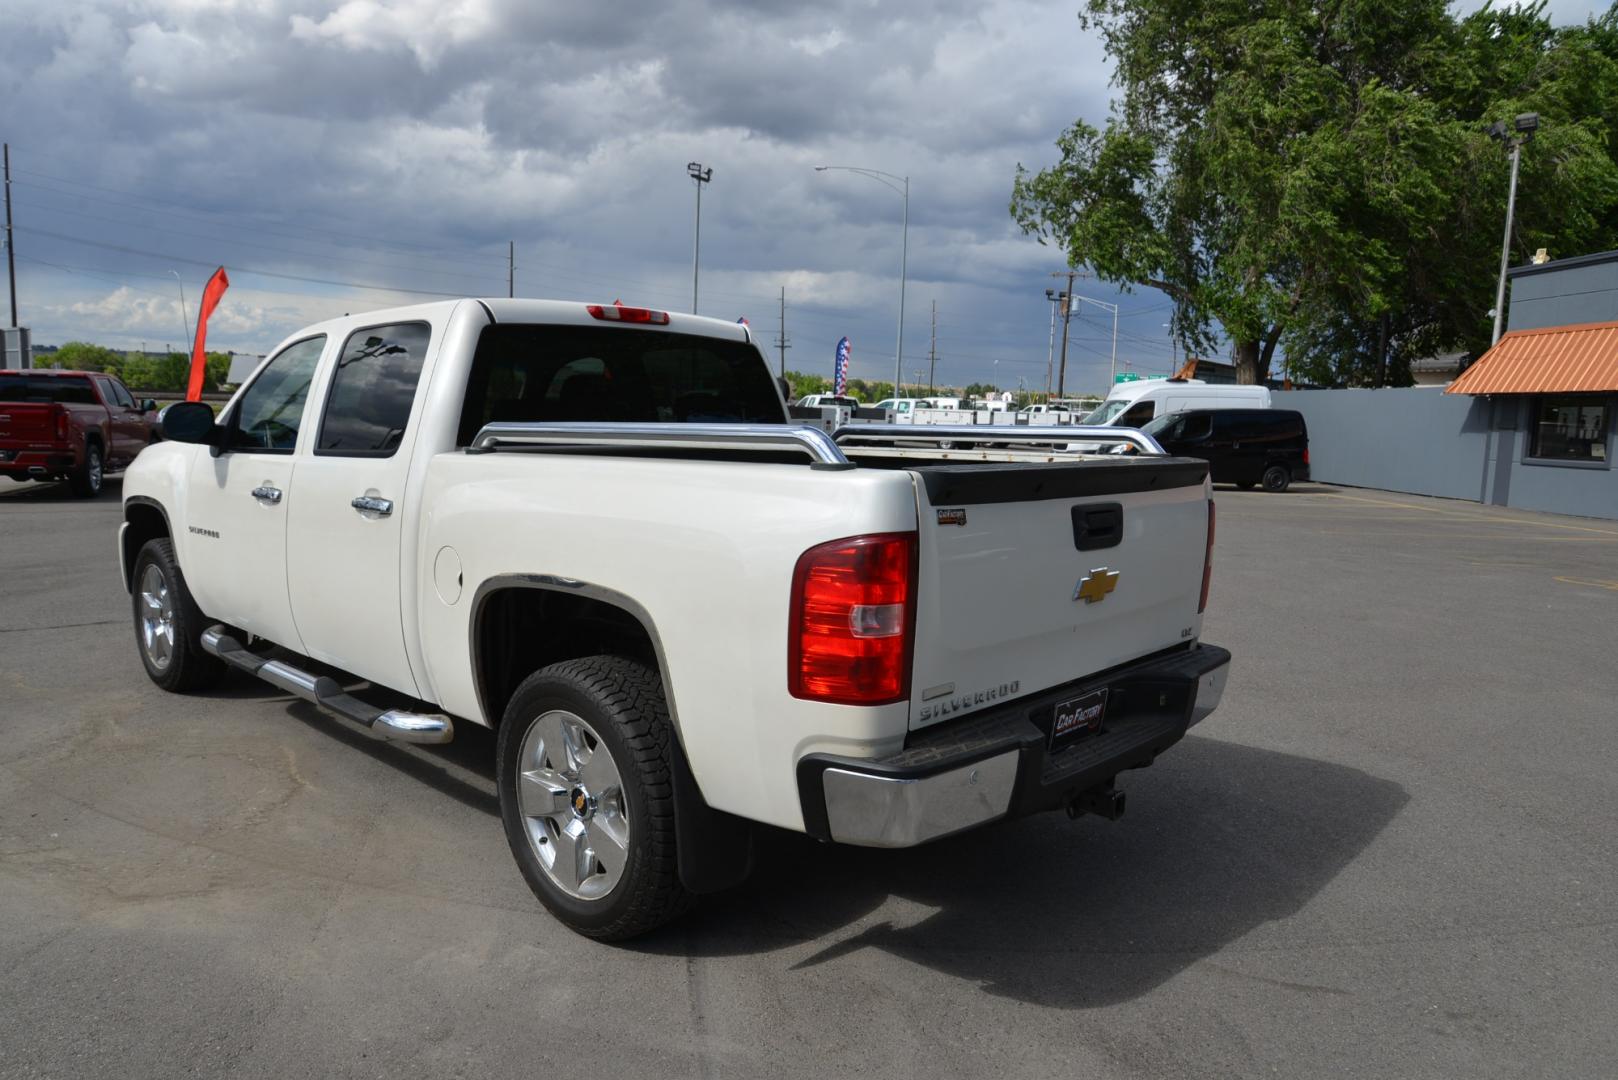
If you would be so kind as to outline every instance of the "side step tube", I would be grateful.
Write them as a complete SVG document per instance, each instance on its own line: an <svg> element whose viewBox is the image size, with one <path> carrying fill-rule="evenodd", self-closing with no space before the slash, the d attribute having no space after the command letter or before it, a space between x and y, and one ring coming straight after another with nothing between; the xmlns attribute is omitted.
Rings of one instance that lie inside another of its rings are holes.
<svg viewBox="0 0 1618 1080"><path fill-rule="evenodd" d="M442 714L422 714L393 709L380 709L347 694L336 681L326 676L316 676L278 660L263 658L252 652L216 625L203 632L201 642L203 649L233 667L361 725L378 738L418 744L445 744L452 741L454 733L451 718Z"/></svg>

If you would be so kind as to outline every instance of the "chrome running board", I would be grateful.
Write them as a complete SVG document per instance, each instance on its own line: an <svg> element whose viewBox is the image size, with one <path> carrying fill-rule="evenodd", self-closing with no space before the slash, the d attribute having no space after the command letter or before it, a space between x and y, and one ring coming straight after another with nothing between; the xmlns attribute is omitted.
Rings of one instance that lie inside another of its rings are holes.
<svg viewBox="0 0 1618 1080"><path fill-rule="evenodd" d="M310 674L281 660L261 658L228 634L223 626L215 625L202 633L201 643L204 650L229 665L364 727L369 733L381 739L420 744L445 744L452 741L454 733L451 718L442 714L426 714L375 707L349 694L333 678Z"/></svg>

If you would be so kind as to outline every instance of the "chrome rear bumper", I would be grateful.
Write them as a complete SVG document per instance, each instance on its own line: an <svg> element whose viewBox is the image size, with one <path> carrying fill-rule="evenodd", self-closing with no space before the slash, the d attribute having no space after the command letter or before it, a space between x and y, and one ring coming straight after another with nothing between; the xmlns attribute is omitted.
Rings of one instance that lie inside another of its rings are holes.
<svg viewBox="0 0 1618 1080"><path fill-rule="evenodd" d="M1140 661L957 720L913 732L904 750L885 758L867 760L812 754L798 763L798 779L807 832L822 839L851 845L890 848L913 846L1002 818L1070 805L1079 795L1110 784L1119 772L1145 766L1216 709L1222 697L1231 659L1228 650L1201 645ZM1110 702L1100 729L1052 749L1050 733L1056 703L1106 687Z"/></svg>

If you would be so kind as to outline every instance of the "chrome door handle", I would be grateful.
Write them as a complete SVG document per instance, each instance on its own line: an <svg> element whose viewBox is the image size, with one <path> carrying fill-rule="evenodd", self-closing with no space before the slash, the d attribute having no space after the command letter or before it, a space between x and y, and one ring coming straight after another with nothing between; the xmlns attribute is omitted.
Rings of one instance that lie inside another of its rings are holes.
<svg viewBox="0 0 1618 1080"><path fill-rule="evenodd" d="M261 485L253 489L251 493L254 498L272 504L277 504L281 501L283 493L280 489L266 485Z"/></svg>
<svg viewBox="0 0 1618 1080"><path fill-rule="evenodd" d="M370 496L359 496L351 500L351 506L360 512L386 516L390 515L393 509L393 502L388 499Z"/></svg>

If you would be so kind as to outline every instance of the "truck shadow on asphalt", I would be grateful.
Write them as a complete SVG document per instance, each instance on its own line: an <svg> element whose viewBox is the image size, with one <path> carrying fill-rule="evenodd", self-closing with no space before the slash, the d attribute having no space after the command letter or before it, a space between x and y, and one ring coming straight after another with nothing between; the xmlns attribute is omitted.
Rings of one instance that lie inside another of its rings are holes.
<svg viewBox="0 0 1618 1080"><path fill-rule="evenodd" d="M738 890L703 898L685 921L629 947L669 955L716 957L818 946L791 965L800 972L876 948L1015 1000L1068 1009L1100 1007L1136 998L1266 923L1295 915L1375 839L1409 800L1403 787L1346 766L1192 736L1153 767L1119 779L1130 795L1130 812L1118 823L1052 814L1002 824L905 852L825 846L792 834L773 831L762 841L754 877Z"/></svg>
<svg viewBox="0 0 1618 1080"><path fill-rule="evenodd" d="M891 851L825 845L783 830L761 829L753 875L737 889L699 898L692 913L661 931L620 947L653 955L694 959L786 953L788 970L802 972L877 949L1009 998L1055 1008L1095 1008L1132 1000L1266 924L1298 914L1376 839L1410 800L1404 787L1348 766L1191 735L1150 768L1124 774L1118 783L1129 792L1129 813L1117 823L1052 813L995 825L914 849ZM493 774L494 733L464 724L448 747L415 747L379 742L310 705L243 677L231 677L214 696L285 700L288 716L471 808L483 811L499 829Z"/></svg>

